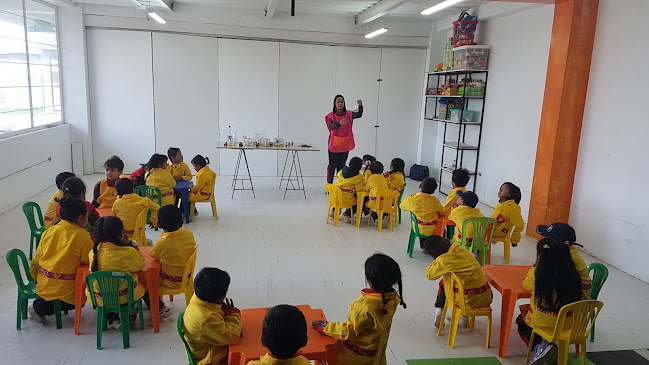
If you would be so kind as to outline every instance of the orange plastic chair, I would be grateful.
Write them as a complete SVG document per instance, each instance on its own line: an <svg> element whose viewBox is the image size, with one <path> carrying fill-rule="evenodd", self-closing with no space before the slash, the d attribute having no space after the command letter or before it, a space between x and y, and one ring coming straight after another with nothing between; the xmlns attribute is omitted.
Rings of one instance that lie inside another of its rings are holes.
<svg viewBox="0 0 649 365"><path fill-rule="evenodd" d="M342 208L349 209L352 207L344 204L343 205L342 192L339 187L332 184L326 184L325 186L328 199L328 204L326 225L329 221L329 215L333 207L334 209L334 226L338 225L339 218ZM357 211L357 215L360 216L360 212ZM353 219L352 222L353 225Z"/></svg>
<svg viewBox="0 0 649 365"><path fill-rule="evenodd" d="M449 307L453 308L449 334L448 347L455 348L455 341L459 324L460 315L468 316L468 328L471 333L474 329L475 317L480 316L487 316L488 322L486 344L486 348L489 348L490 344L492 321L492 312L491 307L479 308L466 308L464 289L460 280L455 273L444 274L444 288L446 295L446 300L442 314L442 319L446 318L446 314ZM444 320L442 320L438 332L438 336L442 335L444 324ZM455 291L453 288L457 288L457 294Z"/></svg>
<svg viewBox="0 0 649 365"><path fill-rule="evenodd" d="M493 239L492 242L492 246L494 242L502 242L504 245L504 257L507 265L508 264L510 263L511 240L511 238L512 230L510 229L505 238L501 239Z"/></svg>
<svg viewBox="0 0 649 365"><path fill-rule="evenodd" d="M173 301L173 295L185 294L186 305L189 306L190 300L194 293L193 280L198 246L196 246L185 268L183 275L183 280L181 284L180 288L174 289L169 289L162 287L160 289L160 295L170 295L170 301Z"/></svg>
<svg viewBox="0 0 649 365"><path fill-rule="evenodd" d="M534 328L530 339L526 361L526 363L529 363L535 335L536 333L549 342L557 344L558 348L558 365L567 365L569 354L569 345L576 344L582 348L581 359L582 365L586 365L586 343L596 319L603 306L603 302L595 300L584 300L565 305L560 309L555 327L552 332L538 328ZM572 313L572 327L564 330L564 323L569 313Z"/></svg>

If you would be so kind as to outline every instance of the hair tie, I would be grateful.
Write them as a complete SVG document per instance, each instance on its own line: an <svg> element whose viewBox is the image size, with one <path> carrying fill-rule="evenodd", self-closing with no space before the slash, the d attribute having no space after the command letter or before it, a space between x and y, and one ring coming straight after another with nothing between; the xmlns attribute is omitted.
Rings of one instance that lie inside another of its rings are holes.
<svg viewBox="0 0 649 365"><path fill-rule="evenodd" d="M383 305L380 307L383 312L386 313L387 313L387 309L385 305Z"/></svg>
<svg viewBox="0 0 649 365"><path fill-rule="evenodd" d="M400 302L400 305L404 306L405 304L405 303L402 299Z"/></svg>
<svg viewBox="0 0 649 365"><path fill-rule="evenodd" d="M97 259L97 254L95 254L97 253L93 254L93 259Z"/></svg>

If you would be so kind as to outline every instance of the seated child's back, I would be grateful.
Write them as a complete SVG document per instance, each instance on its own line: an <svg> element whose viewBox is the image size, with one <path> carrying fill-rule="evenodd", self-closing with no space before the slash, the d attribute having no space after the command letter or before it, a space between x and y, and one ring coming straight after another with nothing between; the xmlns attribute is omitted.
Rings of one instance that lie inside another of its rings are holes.
<svg viewBox="0 0 649 365"><path fill-rule="evenodd" d="M453 243L460 244L462 240L463 231L463 225L466 220L470 218L481 217L485 217L476 206L478 202L478 198L476 194L470 191L466 192L458 191L457 207L453 209L449 215L449 219L453 221L456 225L456 231L453 239ZM471 245L473 238L473 225L469 225L466 234L466 239L467 245Z"/></svg>
<svg viewBox="0 0 649 365"><path fill-rule="evenodd" d="M336 177L335 185L341 189L343 202L342 202L344 206L352 206L356 205L356 200L355 193L363 190L365 183L363 178L359 171L362 161L359 157L354 157L349 161L349 166L345 166L341 171L339 171Z"/></svg>
<svg viewBox="0 0 649 365"><path fill-rule="evenodd" d="M432 195L437 187L437 183L434 178L429 177L424 179L420 185L420 192L405 198L399 207L403 210L410 211L416 215L420 235L430 236L436 234L438 215L443 214L445 211L438 198Z"/></svg>
<svg viewBox="0 0 649 365"><path fill-rule="evenodd" d="M150 168L146 178L146 185L158 188L161 192L161 205L173 205L175 202L175 197L173 189L176 185L176 181L166 169L167 167L167 157L160 154L154 154L151 158L148 164Z"/></svg>
<svg viewBox="0 0 649 365"><path fill-rule="evenodd" d="M63 184L67 178L71 177L75 177L75 174L68 172L63 172L56 175L55 182L58 189L49 201L48 206L44 214L44 228L47 229L51 227L54 222L58 221L56 213L57 207L59 200L64 196L63 189Z"/></svg>
<svg viewBox="0 0 649 365"><path fill-rule="evenodd" d="M370 170L372 174L367 180L365 185L364 190L368 192L369 200L366 205L368 208L377 209L376 199L377 195L381 192L390 190L387 184L387 181L383 175L383 166L380 162L376 161L370 165Z"/></svg>
<svg viewBox="0 0 649 365"><path fill-rule="evenodd" d="M114 203L112 209L116 216L120 218L124 226L124 229L130 240L137 233L135 229L142 229L146 227L135 227L139 214L146 214L150 209L151 213L150 221L155 227L158 221L157 214L159 206L148 198L135 195L132 181L127 178L121 178L115 184L118 195L118 199Z"/></svg>
<svg viewBox="0 0 649 365"><path fill-rule="evenodd" d="M262 344L269 349L270 353L262 357L257 361L251 361L246 365L277 365L281 364L290 365L310 365L311 361L299 354L299 349L307 345L307 327L306 320L302 312L298 308L288 305L279 305L270 309L267 313L263 322L262 337Z"/></svg>
<svg viewBox="0 0 649 365"><path fill-rule="evenodd" d="M394 190L401 192L405 186L405 179L404 170L405 164L403 160L399 158L396 158L391 161L390 171L385 174L389 189Z"/></svg>

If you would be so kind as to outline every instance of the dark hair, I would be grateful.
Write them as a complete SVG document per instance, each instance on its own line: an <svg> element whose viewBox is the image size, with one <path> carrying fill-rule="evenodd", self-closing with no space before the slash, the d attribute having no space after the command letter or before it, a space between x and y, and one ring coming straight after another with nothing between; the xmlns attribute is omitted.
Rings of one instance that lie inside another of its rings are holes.
<svg viewBox="0 0 649 365"><path fill-rule="evenodd" d="M439 186L438 185L435 179L431 177L428 177L421 181L421 191L424 193L429 194L433 194L437 188Z"/></svg>
<svg viewBox="0 0 649 365"><path fill-rule="evenodd" d="M157 212L159 226L165 230L170 232L175 231L181 228L183 223L181 210L177 207L173 205L166 205L159 208L158 213Z"/></svg>
<svg viewBox="0 0 649 365"><path fill-rule="evenodd" d="M399 172L403 174L404 173L405 163L401 158L395 158L391 161L392 169L390 172Z"/></svg>
<svg viewBox="0 0 649 365"><path fill-rule="evenodd" d="M73 222L77 220L80 216L86 216L88 213L87 207L85 201L80 200L75 197L71 195L65 195L59 200L60 210L60 215L62 219L69 222Z"/></svg>
<svg viewBox="0 0 649 365"><path fill-rule="evenodd" d="M521 191L519 187L514 184L510 182L506 182L501 185L505 185L508 187L509 191L509 199L506 200L514 200L516 204L519 204L521 200Z"/></svg>
<svg viewBox="0 0 649 365"><path fill-rule="evenodd" d="M382 163L378 161L375 161L371 163L369 167L370 171L374 174L382 174L384 169L384 167Z"/></svg>
<svg viewBox="0 0 649 365"><path fill-rule="evenodd" d="M180 150L179 148L174 147L170 147L167 152L167 157L168 155L169 160L171 160L171 158L176 156Z"/></svg>
<svg viewBox="0 0 649 365"><path fill-rule="evenodd" d="M426 253L434 258L441 256L443 254L447 253L451 245L449 239L441 236L436 235L432 235L424 241L423 248Z"/></svg>
<svg viewBox="0 0 649 365"><path fill-rule="evenodd" d="M105 168L114 168L118 170L119 171L123 171L124 169L124 163L118 156L114 155L107 160L105 162L103 166Z"/></svg>
<svg viewBox="0 0 649 365"><path fill-rule="evenodd" d="M454 182L455 183L457 187L465 187L468 183L470 178L469 176L469 172L467 169L463 168L459 168L459 169L454 170L452 174L452 182Z"/></svg>
<svg viewBox="0 0 649 365"><path fill-rule="evenodd" d="M333 101L333 111L331 111L335 114L337 110L336 105L336 101L338 98L342 98L345 104L343 110L345 114L346 112L346 103L344 97L341 95L336 95Z"/></svg>
<svg viewBox="0 0 649 365"><path fill-rule="evenodd" d="M65 180L62 187L63 196L70 195L75 198L79 197L82 194L86 192L86 187L83 181L79 178L75 176L76 177L71 177Z"/></svg>
<svg viewBox="0 0 649 365"><path fill-rule="evenodd" d="M148 163L148 165L151 169L156 168L164 168L164 166L167 162L168 158L164 155L155 153L157 154L152 155Z"/></svg>
<svg viewBox="0 0 649 365"><path fill-rule="evenodd" d="M385 296L385 294L393 291L393 285L398 284L398 293L401 300L400 304L405 308L407 307L403 299L402 288L402 276L398 263L388 256L380 253L376 253L367 259L365 263L365 274L367 281L371 283L374 290L379 291L381 294L383 304L381 308L384 314L387 314L387 310L385 306L388 302Z"/></svg>
<svg viewBox="0 0 649 365"><path fill-rule="evenodd" d="M55 181L56 185L59 190L63 190L63 184L65 180L71 177L75 177L76 176L74 173L70 172L62 172L56 175Z"/></svg>
<svg viewBox="0 0 649 365"><path fill-rule="evenodd" d="M538 262L535 271L535 300L538 306L542 306L553 311L558 311L564 306L582 299L582 284L580 276L572 259L568 245L549 238L544 238L538 242L537 246Z"/></svg>
<svg viewBox="0 0 649 365"><path fill-rule="evenodd" d="M230 282L230 277L228 273L217 268L209 267L203 267L196 275L194 279L194 287L195 295L200 299L212 303L218 304L218 301L226 295Z"/></svg>
<svg viewBox="0 0 649 365"><path fill-rule="evenodd" d="M130 194L134 192L134 188L133 183L129 178L121 178L116 181L115 186L116 191L119 196L123 195Z"/></svg>
<svg viewBox="0 0 649 365"><path fill-rule="evenodd" d="M113 216L105 216L107 217L102 217L97 220L94 225L93 230L95 238L95 242L93 248L93 262L90 271L93 272L99 271L98 266L97 254L100 243L109 242L119 246L127 246L121 242L120 237L124 229L123 223L120 218Z"/></svg>
<svg viewBox="0 0 649 365"><path fill-rule="evenodd" d="M204 167L210 163L209 158L201 156L202 155L196 155L191 161L192 164L202 167Z"/></svg>
<svg viewBox="0 0 649 365"><path fill-rule="evenodd" d="M261 339L265 347L267 347L272 355L280 359L289 359L295 356L299 349L305 346L307 342L307 324L304 314L296 307L284 304L275 306L268 311L264 319Z"/></svg>
<svg viewBox="0 0 649 365"><path fill-rule="evenodd" d="M363 161L369 161L373 162L377 160L376 159L374 156L370 155L364 155L362 158Z"/></svg>
<svg viewBox="0 0 649 365"><path fill-rule="evenodd" d="M354 171L358 171L361 169L363 161L358 157L353 157L352 159L351 157L349 164L349 168Z"/></svg>

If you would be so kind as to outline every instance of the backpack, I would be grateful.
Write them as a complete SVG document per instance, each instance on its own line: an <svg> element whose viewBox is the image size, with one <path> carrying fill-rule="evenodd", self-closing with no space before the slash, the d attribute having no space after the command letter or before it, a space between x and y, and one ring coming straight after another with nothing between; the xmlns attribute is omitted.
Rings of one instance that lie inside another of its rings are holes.
<svg viewBox="0 0 649 365"><path fill-rule="evenodd" d="M410 170L409 177L414 180L421 181L425 178L429 177L429 168L426 166L421 165L413 164Z"/></svg>

